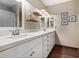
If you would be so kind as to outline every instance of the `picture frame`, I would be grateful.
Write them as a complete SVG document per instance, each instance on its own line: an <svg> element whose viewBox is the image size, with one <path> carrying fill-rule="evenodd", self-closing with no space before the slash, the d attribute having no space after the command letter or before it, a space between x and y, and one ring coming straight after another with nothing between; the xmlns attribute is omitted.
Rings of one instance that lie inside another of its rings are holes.
<svg viewBox="0 0 79 59"><path fill-rule="evenodd" d="M61 20L61 25L68 25L68 20L64 19L65 20Z"/></svg>
<svg viewBox="0 0 79 59"><path fill-rule="evenodd" d="M68 12L62 12L61 15L61 19L63 19L66 18L64 19L68 18Z"/></svg>
<svg viewBox="0 0 79 59"><path fill-rule="evenodd" d="M72 15L70 16L69 17L69 22L76 22L76 15Z"/></svg>

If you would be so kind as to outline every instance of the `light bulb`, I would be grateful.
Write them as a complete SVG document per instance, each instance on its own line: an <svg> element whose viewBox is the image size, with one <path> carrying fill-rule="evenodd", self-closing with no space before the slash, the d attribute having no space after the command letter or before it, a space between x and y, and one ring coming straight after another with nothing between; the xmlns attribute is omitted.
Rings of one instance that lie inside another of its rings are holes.
<svg viewBox="0 0 79 59"><path fill-rule="evenodd" d="M22 2L22 0L15 0L18 2Z"/></svg>

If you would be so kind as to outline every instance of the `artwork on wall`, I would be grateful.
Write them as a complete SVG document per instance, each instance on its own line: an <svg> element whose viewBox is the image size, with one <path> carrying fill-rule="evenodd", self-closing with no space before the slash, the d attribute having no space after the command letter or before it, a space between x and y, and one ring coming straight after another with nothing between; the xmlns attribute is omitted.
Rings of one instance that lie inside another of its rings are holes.
<svg viewBox="0 0 79 59"><path fill-rule="evenodd" d="M61 25L68 25L69 22L76 22L76 15L74 15L68 16L68 12L62 12L61 15Z"/></svg>
<svg viewBox="0 0 79 59"><path fill-rule="evenodd" d="M66 19L68 16L68 12L62 12L61 15L61 19L65 19L64 18Z"/></svg>
<svg viewBox="0 0 79 59"><path fill-rule="evenodd" d="M68 25L68 20L64 19L65 20L61 20L61 24L64 25Z"/></svg>
<svg viewBox="0 0 79 59"><path fill-rule="evenodd" d="M70 15L72 16L69 16L68 20L70 21L68 22L76 22L76 16L74 15Z"/></svg>
<svg viewBox="0 0 79 59"><path fill-rule="evenodd" d="M61 15L61 24L64 25L68 25L68 19L67 21L68 17L68 12L62 12Z"/></svg>

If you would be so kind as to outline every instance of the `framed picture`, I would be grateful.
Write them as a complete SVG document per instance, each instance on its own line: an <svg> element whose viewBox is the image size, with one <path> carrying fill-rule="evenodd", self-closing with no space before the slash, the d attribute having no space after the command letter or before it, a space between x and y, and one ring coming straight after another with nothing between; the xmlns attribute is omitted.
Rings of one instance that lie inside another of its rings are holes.
<svg viewBox="0 0 79 59"><path fill-rule="evenodd" d="M76 17L77 16L73 15L68 17L70 18L68 19L70 23L71 22L76 22Z"/></svg>
<svg viewBox="0 0 79 59"><path fill-rule="evenodd" d="M64 19L65 20L61 20L61 25L68 25L68 20Z"/></svg>
<svg viewBox="0 0 79 59"><path fill-rule="evenodd" d="M61 15L61 19L66 18L64 19L68 18L68 12L62 12Z"/></svg>

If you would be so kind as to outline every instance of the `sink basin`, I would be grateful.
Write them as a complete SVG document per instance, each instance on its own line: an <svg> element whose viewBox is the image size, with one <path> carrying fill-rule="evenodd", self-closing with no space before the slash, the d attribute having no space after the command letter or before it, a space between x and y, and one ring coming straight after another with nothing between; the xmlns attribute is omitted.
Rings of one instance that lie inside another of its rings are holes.
<svg viewBox="0 0 79 59"><path fill-rule="evenodd" d="M17 39L29 36L32 36L36 34L38 32L29 32L31 33L27 32L29 33L22 33L19 35L17 35L13 36L15 35L10 35L2 36L2 38L14 39Z"/></svg>
<svg viewBox="0 0 79 59"><path fill-rule="evenodd" d="M13 39L22 38L27 36L31 36L28 34L23 34L19 35L14 35L16 36L12 35L2 36L4 38L9 38Z"/></svg>

